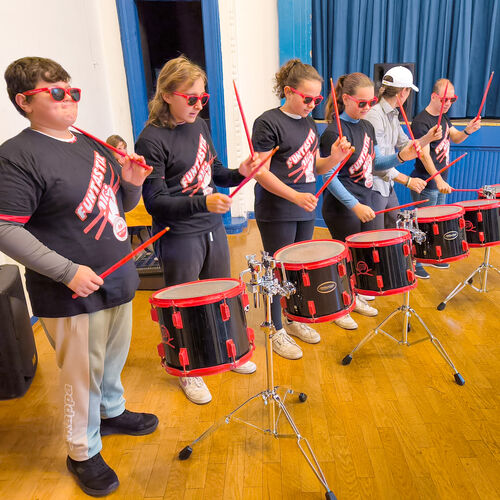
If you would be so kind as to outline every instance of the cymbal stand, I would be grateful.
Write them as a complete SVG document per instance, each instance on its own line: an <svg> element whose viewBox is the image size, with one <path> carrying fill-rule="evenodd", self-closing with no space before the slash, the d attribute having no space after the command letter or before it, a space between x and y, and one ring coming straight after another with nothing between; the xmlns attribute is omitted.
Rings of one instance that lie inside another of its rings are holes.
<svg viewBox="0 0 500 500"><path fill-rule="evenodd" d="M280 295L288 297L296 291L293 284L285 280L280 283L274 276L274 272L277 262L266 252L262 252L262 261L257 261L254 255L246 256L249 268L239 274L241 279L248 272L251 276L250 281L246 283L247 289L254 295L254 306L259 307L261 295L265 300L265 321L260 325L266 337L266 354L267 388L251 397L217 421L190 444L179 452L179 459L186 460L191 456L193 446L207 437L224 424L228 424L232 421L247 425L275 438L289 438L296 439L298 447L316 476L326 491L325 496L327 500L336 500L335 495L330 489L317 459L307 439L301 435L291 415L285 405L286 396L296 393L291 389L274 386L272 337L276 331L271 315L271 304L274 296ZM251 402L260 399L268 407L269 427L263 428L239 418L235 414L242 408ZM282 413L292 429L292 433L286 434L280 433L278 427L279 421ZM306 401L307 395L299 392L298 397L301 402ZM280 389L285 392L280 396Z"/></svg>
<svg viewBox="0 0 500 500"><path fill-rule="evenodd" d="M345 366L350 364L354 353L380 333L399 344L407 346L411 346L429 339L434 347L453 370L455 382L459 385L465 385L465 380L456 369L453 363L437 337L434 336L418 313L410 306L410 290L404 293L404 300L402 305L390 313L386 318L367 334L351 352L343 358L342 363ZM414 240L421 242L425 239L425 233L418 229L418 225L416 222L416 215L415 211L405 211L398 215L398 227L402 227L408 229L412 234ZM393 336L382 328L394 317L400 313L403 314L403 326L400 340ZM426 332L427 336L421 338L410 342L408 339L408 334L410 330L410 322L412 315L418 320Z"/></svg>
<svg viewBox="0 0 500 500"><path fill-rule="evenodd" d="M485 247L483 261L472 273L455 287L449 294L436 308L440 311L445 309L447 303L468 285L477 292L482 293L487 293L487 286L488 270L490 269L495 271L500 274L500 270L494 266L490 264L490 259L491 247ZM481 189L484 197L487 199L496 199L496 188L492 186L483 186ZM477 273L479 276L479 284L480 288L477 288L473 283L473 279Z"/></svg>

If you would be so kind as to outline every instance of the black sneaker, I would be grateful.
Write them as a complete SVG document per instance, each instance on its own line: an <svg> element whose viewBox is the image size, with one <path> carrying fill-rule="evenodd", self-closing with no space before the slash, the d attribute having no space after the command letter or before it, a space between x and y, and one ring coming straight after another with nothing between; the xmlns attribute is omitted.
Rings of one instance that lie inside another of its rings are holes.
<svg viewBox="0 0 500 500"><path fill-rule="evenodd" d="M416 276L421 279L429 279L430 277L429 273L422 267L416 267L415 272Z"/></svg>
<svg viewBox="0 0 500 500"><path fill-rule="evenodd" d="M68 456L66 462L68 470L74 475L79 486L87 495L98 497L108 495L117 489L119 485L119 481L115 472L105 462L100 453L87 460L81 461L75 461Z"/></svg>
<svg viewBox="0 0 500 500"><path fill-rule="evenodd" d="M444 263L437 262L433 263L423 263L423 266L429 266L440 269L446 269L450 268L450 264L448 263Z"/></svg>
<svg viewBox="0 0 500 500"><path fill-rule="evenodd" d="M122 414L116 417L104 419L101 419L100 431L102 436L114 434L124 434L137 436L151 434L157 427L159 422L157 417L155 415L147 413L138 413L125 410Z"/></svg>

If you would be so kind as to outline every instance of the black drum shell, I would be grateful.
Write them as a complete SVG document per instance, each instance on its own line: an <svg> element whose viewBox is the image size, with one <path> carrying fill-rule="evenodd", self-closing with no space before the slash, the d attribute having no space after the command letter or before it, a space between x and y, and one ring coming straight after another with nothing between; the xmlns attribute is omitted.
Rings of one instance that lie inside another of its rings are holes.
<svg viewBox="0 0 500 500"><path fill-rule="evenodd" d="M468 242L471 247L475 247L492 246L500 244L500 207L493 207L493 208L469 210L467 208L464 216L465 222L466 237ZM482 242L480 238L480 233L484 234L484 239ZM479 213L481 213L482 221L479 221Z"/></svg>

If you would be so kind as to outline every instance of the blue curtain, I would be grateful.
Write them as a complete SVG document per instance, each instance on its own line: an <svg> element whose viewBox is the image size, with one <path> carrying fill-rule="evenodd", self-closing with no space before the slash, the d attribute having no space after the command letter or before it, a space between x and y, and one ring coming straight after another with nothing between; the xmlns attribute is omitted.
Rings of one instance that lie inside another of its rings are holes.
<svg viewBox="0 0 500 500"><path fill-rule="evenodd" d="M312 63L324 78L324 96L329 90L329 78L333 76L334 82L342 74L360 71L372 77L374 63L414 62L416 66L416 84L420 90L416 95L416 112L421 111L428 103L434 82L439 78L446 77L453 82L458 99L449 112L450 117L472 117L476 115L491 71L497 70L492 82L486 103L482 113L483 117L500 117L500 101L497 97L500 89L500 0L312 0L312 21L313 29L312 52ZM316 117L322 117L322 110L318 110Z"/></svg>

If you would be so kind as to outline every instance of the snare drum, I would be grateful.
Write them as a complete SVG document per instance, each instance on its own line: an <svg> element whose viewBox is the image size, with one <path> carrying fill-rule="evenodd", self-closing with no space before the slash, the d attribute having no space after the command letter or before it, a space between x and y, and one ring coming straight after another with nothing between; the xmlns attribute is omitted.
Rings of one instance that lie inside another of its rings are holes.
<svg viewBox="0 0 500 500"><path fill-rule="evenodd" d="M465 211L463 207L455 205L436 205L416 209L419 228L426 234L426 240L421 243L415 242L414 246L416 261L427 263L441 263L454 261L462 259L469 255L468 243L466 239L464 215Z"/></svg>
<svg viewBox="0 0 500 500"><path fill-rule="evenodd" d="M500 197L500 184L495 184L487 186L491 188L497 199L499 199ZM481 189L479 192L479 198L480 198L484 199L485 197Z"/></svg>
<svg viewBox="0 0 500 500"><path fill-rule="evenodd" d="M276 252L273 257L279 262L277 272L280 279L290 281L297 291L288 298L282 296L282 304L285 316L290 320L308 323L313 323L330 321L344 316L352 310L355 304L349 276L348 250L344 243L334 240L309 240L286 246Z"/></svg>
<svg viewBox="0 0 500 500"><path fill-rule="evenodd" d="M410 230L402 229L382 229L371 231L362 232L346 237L346 243L351 253L355 279L354 289L358 293L375 296L398 294L412 289L418 286L412 263L412 242Z"/></svg>
<svg viewBox="0 0 500 500"><path fill-rule="evenodd" d="M482 199L478 200L474 200L457 202L456 204L462 206L465 210L465 223L466 235L469 246L474 247L479 247L492 246L500 244L500 199Z"/></svg>
<svg viewBox="0 0 500 500"><path fill-rule="evenodd" d="M254 331L246 326L245 310L248 310L248 297L245 292L245 284L236 279L209 279L172 286L155 292L150 298L152 319L160 324L162 342L157 346L164 367L167 373L178 376L201 376L223 372L239 366L250 359L254 350Z"/></svg>

